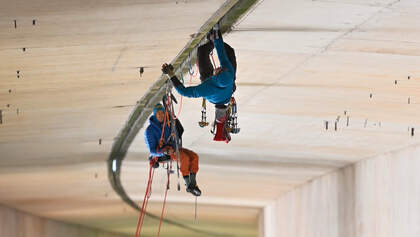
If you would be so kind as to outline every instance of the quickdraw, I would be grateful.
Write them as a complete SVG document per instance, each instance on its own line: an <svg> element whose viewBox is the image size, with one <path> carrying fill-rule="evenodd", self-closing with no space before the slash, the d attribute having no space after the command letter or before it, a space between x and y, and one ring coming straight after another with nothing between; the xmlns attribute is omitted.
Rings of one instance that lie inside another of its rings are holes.
<svg viewBox="0 0 420 237"><path fill-rule="evenodd" d="M206 99L203 98L202 104L201 115L201 121L198 122L200 127L202 127L202 128L209 125L209 124L206 120Z"/></svg>
<svg viewBox="0 0 420 237"><path fill-rule="evenodd" d="M227 113L228 113L227 119L228 121L228 129L227 127L228 132L232 133L233 134L237 134L240 132L240 128L238 127L237 116L237 106L236 101L234 97L231 97L230 103L229 104Z"/></svg>

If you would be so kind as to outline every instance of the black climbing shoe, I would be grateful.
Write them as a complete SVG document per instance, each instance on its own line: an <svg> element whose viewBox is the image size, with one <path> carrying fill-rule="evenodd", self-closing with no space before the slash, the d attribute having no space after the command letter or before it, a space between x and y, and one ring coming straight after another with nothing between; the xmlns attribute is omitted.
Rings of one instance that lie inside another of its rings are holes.
<svg viewBox="0 0 420 237"><path fill-rule="evenodd" d="M194 187L191 182L190 184L187 188L186 191L190 193L195 196L199 196L201 195L201 191L196 184Z"/></svg>
<svg viewBox="0 0 420 237"><path fill-rule="evenodd" d="M190 180L190 176L188 175L184 176L183 176L185 183L185 184L188 188L191 184Z"/></svg>
<svg viewBox="0 0 420 237"><path fill-rule="evenodd" d="M197 185L196 185L193 190L193 194L196 196L201 196L202 192L201 191L198 187Z"/></svg>
<svg viewBox="0 0 420 237"><path fill-rule="evenodd" d="M187 188L187 192L189 192L191 193L195 196L200 196L201 194L201 190L198 188L196 180L196 174L194 173L190 173L190 184Z"/></svg>

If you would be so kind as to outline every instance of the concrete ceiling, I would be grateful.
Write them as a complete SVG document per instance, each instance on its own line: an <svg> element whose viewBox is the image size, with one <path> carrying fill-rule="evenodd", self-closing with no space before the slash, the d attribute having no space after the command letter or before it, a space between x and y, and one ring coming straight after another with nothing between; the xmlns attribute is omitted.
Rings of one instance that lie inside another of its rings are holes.
<svg viewBox="0 0 420 237"><path fill-rule="evenodd" d="M419 135L410 136L409 128L420 129L420 2L413 0L282 1L267 0L258 2L249 14L238 22L224 39L235 48L238 62L236 98L238 102L240 134L233 136L230 144L214 143L208 128L199 128L201 100L184 99L180 117L185 127L184 146L200 154L199 182L204 194L198 200L198 222L194 223L194 198L175 189L176 177L172 179L173 188L169 192L166 216L198 228L243 236L256 236L260 209L280 195L317 177L354 162L419 142ZM117 232L132 233L135 227L137 213L121 201L109 185L105 163L115 136L123 126L135 104L160 75L160 64L172 60L201 25L221 6L224 1L67 1L47 0L3 2L0 11L0 108L3 112L3 122L0 126L0 203L42 216ZM143 198L147 172L147 153L141 129L123 164L121 177L128 194L137 202ZM149 210L159 214L165 180L164 172L161 168L157 173ZM191 235L196 234L165 224L162 236ZM157 230L155 221L146 219L145 232L152 234ZM139 78L138 66L146 66L144 74ZM209 118L213 119L213 108L209 107ZM192 78L192 84L198 84L198 78ZM329 130L324 129L328 120Z"/></svg>

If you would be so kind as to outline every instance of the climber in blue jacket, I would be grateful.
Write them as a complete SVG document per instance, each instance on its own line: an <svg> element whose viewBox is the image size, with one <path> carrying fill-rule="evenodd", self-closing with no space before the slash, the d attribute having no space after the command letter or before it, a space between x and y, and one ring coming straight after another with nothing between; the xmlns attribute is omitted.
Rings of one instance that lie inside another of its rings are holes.
<svg viewBox="0 0 420 237"><path fill-rule="evenodd" d="M200 85L196 86L185 87L174 74L173 70L170 70L170 65L164 64L162 67L163 72L169 75L176 89L181 96L196 98L203 97L212 103L216 105L225 104L229 103L231 97L233 92L233 88L235 72L233 67L227 56L225 49L223 40L221 36L217 36L217 33L214 42L215 48L216 48L220 63L221 67L214 69L214 75L207 79L203 81ZM213 40L214 34L211 34L209 39Z"/></svg>
<svg viewBox="0 0 420 237"><path fill-rule="evenodd" d="M226 127L225 124L227 119L226 112L227 108L226 104L228 104L232 96L234 87L235 70L226 53L224 42L219 31L215 31L210 34L209 39L213 41L217 52L221 67L215 68L213 75L206 79L199 85L195 86L185 87L174 74L172 65L164 64L162 66L162 71L169 76L174 86L180 95L188 97L195 98L202 97L216 105L216 116L217 130L221 132ZM221 136L216 135L214 140L219 141L224 141L228 142L230 138L228 133L223 132L224 136L220 135ZM215 133L218 134L223 134L221 133Z"/></svg>
<svg viewBox="0 0 420 237"><path fill-rule="evenodd" d="M161 104L156 104L153 110L153 114L149 119L149 124L145 131L145 142L153 159L158 161L152 162L154 168L160 167L158 162L160 162L171 159L173 160L177 160L176 151L175 153L176 146L175 142L176 136L172 133L169 125L170 121L165 121L165 107ZM185 182L186 187L186 191L196 196L201 196L201 191L198 187L196 178L199 168L199 156L193 151L183 147L179 147L180 170ZM178 119L174 120L178 136L181 138L184 130Z"/></svg>
<svg viewBox="0 0 420 237"><path fill-rule="evenodd" d="M171 130L168 124L169 123L165 123L164 132L163 131L162 142L161 139L162 131L163 127L164 113L165 110L163 105L158 104L154 107L153 114L149 119L149 125L145 131L145 143L149 150L151 156L156 157L163 157L167 155L166 152L170 150L173 151L175 148L175 141L170 137L171 133Z"/></svg>

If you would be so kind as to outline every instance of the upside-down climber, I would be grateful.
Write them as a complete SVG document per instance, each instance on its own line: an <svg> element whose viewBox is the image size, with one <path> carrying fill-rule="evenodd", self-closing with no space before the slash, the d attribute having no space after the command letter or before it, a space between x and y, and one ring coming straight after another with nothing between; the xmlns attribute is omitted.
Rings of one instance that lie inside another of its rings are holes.
<svg viewBox="0 0 420 237"><path fill-rule="evenodd" d="M198 65L199 66L200 78L202 82L200 85L196 86L185 87L174 74L172 65L164 64L162 67L162 71L168 75L179 94L183 96L195 98L202 97L215 105L215 117L217 128L216 134L213 140L218 141L225 141L227 144L230 140L230 136L227 130L227 111L228 107L225 105L230 103L232 95L236 88L235 82L236 76L236 59L234 51L228 44L224 43L221 34L219 30L213 30L208 34L209 42L199 47L197 51ZM214 46L217 52L221 67L214 68L210 60L209 55L213 48Z"/></svg>
<svg viewBox="0 0 420 237"><path fill-rule="evenodd" d="M165 116L169 116L165 112L165 107L161 104L156 104L153 110L153 114L149 119L149 124L145 131L145 140L151 155L154 160L153 168L157 168L159 166L159 162L163 162L170 159L177 160L175 149L176 136L171 132L168 119L165 119ZM180 160L180 170L185 182L186 187L186 191L191 193L195 196L201 196L201 191L198 187L196 180L196 176L199 169L199 156L194 152L185 148L179 148ZM182 126L178 119L175 121L178 135L181 137L183 132Z"/></svg>
<svg viewBox="0 0 420 237"><path fill-rule="evenodd" d="M207 36L208 42L202 45L197 48L197 58L200 77L201 82L205 81L211 77L216 74L215 70L211 61L210 56L214 48L214 31L212 30ZM236 78L236 67L237 69L236 57L234 49L227 43L223 41L225 51L227 55L229 61L232 65L234 73L232 93L236 91L236 86L235 82ZM219 30L216 34L219 34L221 39L221 34Z"/></svg>

